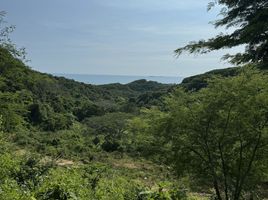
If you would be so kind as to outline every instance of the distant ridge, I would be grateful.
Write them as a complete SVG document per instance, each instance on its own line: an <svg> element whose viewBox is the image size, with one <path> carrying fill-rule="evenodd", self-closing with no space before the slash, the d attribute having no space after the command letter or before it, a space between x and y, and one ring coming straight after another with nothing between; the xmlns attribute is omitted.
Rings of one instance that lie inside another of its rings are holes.
<svg viewBox="0 0 268 200"><path fill-rule="evenodd" d="M154 81L159 83L168 84L178 84L182 82L183 78L183 77L176 76L178 77L172 76L141 76L121 75L110 75L80 74L66 74L56 73L52 75L58 76L62 76L66 78L72 79L76 81L92 84L97 85L116 83L127 84L137 80L144 79L148 81Z"/></svg>

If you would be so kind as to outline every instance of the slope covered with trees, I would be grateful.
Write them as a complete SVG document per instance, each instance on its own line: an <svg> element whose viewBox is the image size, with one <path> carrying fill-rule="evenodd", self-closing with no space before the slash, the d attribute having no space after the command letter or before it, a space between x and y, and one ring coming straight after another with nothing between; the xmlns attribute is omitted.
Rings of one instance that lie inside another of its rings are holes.
<svg viewBox="0 0 268 200"><path fill-rule="evenodd" d="M267 1L261 0L252 1L242 0L220 0L208 5L210 9L217 3L224 6L220 14L224 17L215 22L215 26L237 27L237 30L230 34L217 36L206 41L202 40L176 50L177 55L185 51L204 53L214 50L246 44L245 53L225 56L235 63L251 63L240 67L213 71L185 79L180 85L166 85L144 80L139 80L125 85L113 84L97 86L80 83L60 77L34 71L23 63L23 49L19 50L6 36L14 28L1 29L0 38L0 84L0 199L11 200L21 199L60 200L74 199L127 200L163 200L198 199L234 200L245 199L268 199L268 82L267 67Z"/></svg>
<svg viewBox="0 0 268 200"><path fill-rule="evenodd" d="M164 175L173 176L166 169L164 165L157 165L149 161L145 161L135 155L135 148L130 147L131 139L128 132L128 124L130 119L138 115L141 107L149 107L161 104L161 96L169 90L172 86L144 80L136 81L126 85L116 84L97 86L80 83L67 79L33 71L20 60L15 57L5 48L0 48L0 100L1 132L0 136L1 148L0 174L1 178L0 187L0 199L12 200L17 199L116 199L144 199L157 198L157 196L180 196L185 197L185 192L174 187L171 177L167 179ZM162 187L170 188L169 192L160 190ZM167 184L161 182L170 180Z"/></svg>
<svg viewBox="0 0 268 200"><path fill-rule="evenodd" d="M1 92L1 107L8 108L2 113L4 120L4 126L7 131L13 131L16 127L16 119L29 125L37 126L43 130L52 131L69 128L74 121L81 121L88 117L95 116L100 116L110 112L134 112L136 107L153 105L159 103L153 97L154 103L151 99L150 95L160 96L170 88L170 85L166 85L144 80L134 82L126 85L116 84L97 86L80 83L60 77L54 77L51 75L37 72L32 70L26 66L19 60L15 58L5 49L0 48L0 62L1 82L0 86ZM24 106L20 107L22 103Z"/></svg>
<svg viewBox="0 0 268 200"><path fill-rule="evenodd" d="M155 135L163 149L163 156L170 155L168 163L173 163L173 167L177 171L178 175L187 175L191 176L194 183L203 187L214 188L217 199L237 199L248 196L263 198L262 193L262 186L267 180L268 167L267 163L268 147L267 116L268 108L267 98L268 92L268 77L262 73L251 69L243 69L237 76L230 78L215 78L209 81L207 87L202 89L198 92L186 92L181 88L177 90L166 100L166 108L164 112L159 110L152 110L144 116L147 118L147 125L149 134Z"/></svg>

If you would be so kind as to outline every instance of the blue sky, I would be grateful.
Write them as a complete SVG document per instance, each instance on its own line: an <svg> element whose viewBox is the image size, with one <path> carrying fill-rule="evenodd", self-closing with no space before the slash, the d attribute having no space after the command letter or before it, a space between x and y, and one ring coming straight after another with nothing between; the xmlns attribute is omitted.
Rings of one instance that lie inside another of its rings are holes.
<svg viewBox="0 0 268 200"><path fill-rule="evenodd" d="M99 74L132 75L189 76L217 68L229 67L224 61L220 61L221 56L225 53L240 51L240 48L215 52L205 55L184 55L176 59L173 52L176 48L185 45L190 41L211 37L223 30L216 30L209 22L215 20L217 16L217 9L211 12L206 11L207 3L211 0L48 0L44 1L38 0L1 0L1 10L8 12L6 21L17 26L16 30L12 35L12 39L20 46L26 47L30 61L29 64L32 68L43 72L54 73Z"/></svg>

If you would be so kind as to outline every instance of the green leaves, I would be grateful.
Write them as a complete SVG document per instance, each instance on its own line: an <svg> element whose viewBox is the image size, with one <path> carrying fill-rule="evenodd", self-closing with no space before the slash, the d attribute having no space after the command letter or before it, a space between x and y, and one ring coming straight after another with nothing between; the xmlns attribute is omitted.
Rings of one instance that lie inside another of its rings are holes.
<svg viewBox="0 0 268 200"><path fill-rule="evenodd" d="M5 26L6 22L5 23L4 18L6 14L6 12L2 11L0 11L0 47L5 49L9 51L13 56L19 59L26 60L26 53L25 48L18 48L12 41L9 36L15 29L15 25Z"/></svg>
<svg viewBox="0 0 268 200"><path fill-rule="evenodd" d="M78 199L85 200L93 198L91 189L87 180L82 178L81 174L76 170L70 170L62 168L57 168L59 169L52 170L44 180L41 187L40 187L36 193L36 195L37 199L44 200L54 199L63 200L76 200Z"/></svg>
<svg viewBox="0 0 268 200"><path fill-rule="evenodd" d="M246 45L244 54L239 53L234 55L228 55L223 56L223 59L228 59L232 63L238 64L254 62L265 68L267 68L266 64L268 63L268 43L267 41L268 37L267 33L268 29L268 4L266 0L258 0L254 1L244 0L217 0L219 1L210 2L208 6L208 11L212 8L217 4L224 6L220 12L222 18L214 22L215 27L223 26L227 29L234 27L236 30L231 33L227 34L220 34L214 37L207 40L201 40L197 42L191 42L190 44L176 50L175 49L175 53L179 56L182 52L187 51L191 53L207 53L211 51L222 49L235 47L241 45Z"/></svg>
<svg viewBox="0 0 268 200"><path fill-rule="evenodd" d="M186 171L196 178L195 180L205 181L208 186L215 188L218 198L224 195L230 198L234 196L236 198L241 195L243 191L254 190L254 188L261 180L268 168L267 164L268 136L267 131L268 123L268 77L260 72L253 70L249 68L242 71L240 75L230 78L214 78L208 81L208 87L200 90L199 92L191 92L185 93L182 89L178 89L167 101L168 111L169 115L162 119L162 123L158 122L155 126L158 127L156 133L165 132L167 141L172 143L173 161L178 174L182 174ZM266 155L262 154L266 151Z"/></svg>

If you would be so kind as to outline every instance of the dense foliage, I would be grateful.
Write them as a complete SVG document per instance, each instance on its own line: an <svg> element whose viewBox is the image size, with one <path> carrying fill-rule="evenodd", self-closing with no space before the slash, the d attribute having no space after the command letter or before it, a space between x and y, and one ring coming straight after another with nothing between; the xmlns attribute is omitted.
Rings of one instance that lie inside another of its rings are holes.
<svg viewBox="0 0 268 200"><path fill-rule="evenodd" d="M118 166L114 164L104 163L99 162L83 163L76 162L70 164L71 161L65 160L52 159L41 154L35 154L26 149L22 149L8 141L7 133L1 131L0 136L0 199L11 200L58 200L77 199L86 200L90 199L111 200L150 200L155 199L160 200L183 199L187 198L185 191L181 188L176 188L172 182L162 182L159 176L160 171L152 165L147 164L156 171L151 171L151 168L145 168L146 162L142 162L143 168L130 168L138 162L131 164L128 168L123 165L130 161L125 160L121 167L117 160ZM143 177L152 175L156 172L156 178L159 182L148 183ZM0 127L2 127L2 117L0 120ZM164 173L162 168L161 173Z"/></svg>
<svg viewBox="0 0 268 200"><path fill-rule="evenodd" d="M203 74L193 76L185 78L180 85L184 87L186 90L191 91L197 91L208 86L208 82L212 76L216 76L229 77L235 76L239 74L239 68L233 67L234 68L219 69L210 71Z"/></svg>
<svg viewBox="0 0 268 200"><path fill-rule="evenodd" d="M0 68L1 72L0 87L0 106L2 129L5 134L1 133L1 184L1 198L6 199L154 199L181 199L190 198L187 189L198 192L203 191L209 196L215 194L218 199L237 199L248 195L264 197L265 183L267 179L267 128L266 124L267 114L267 76L258 71L235 68L215 71L202 75L185 79L178 90L175 86L164 85L142 80L125 85L116 84L99 86L88 85L70 80L36 72L30 69L4 49L0 49ZM178 175L182 175L178 184L167 166L173 166ZM164 101L163 96L169 96L168 101ZM158 165L147 163L149 159ZM215 193L209 192L214 187ZM170 181L163 185L162 181Z"/></svg>
<svg viewBox="0 0 268 200"><path fill-rule="evenodd" d="M1 75L0 84L0 94L1 104L0 108L4 119L4 127L9 132L16 129L16 125L24 123L46 131L53 131L67 129L71 126L74 121L82 121L87 118L94 116L101 116L106 113L117 112L137 112L140 106L158 105L161 97L171 86L149 81L143 81L135 82L125 85L106 85L100 86L88 85L63 78L54 77L50 75L39 73L32 70L23 64L20 60L14 59L12 55L5 49L0 49L0 71ZM157 93L158 101L155 97L153 93Z"/></svg>
<svg viewBox="0 0 268 200"><path fill-rule="evenodd" d="M254 70L247 70L243 69L238 76L230 78L215 78L209 81L208 86L202 89L198 92L185 92L180 88L168 98L165 111L153 110L149 112L148 131L155 135L158 140L163 142L158 145L167 149L163 156L170 155L169 162L173 163L178 175L189 175L198 183L209 188L214 187L216 199L235 199L246 198L246 196L259 196L262 183L267 182L268 166L268 121L267 117L268 109L268 76Z"/></svg>
<svg viewBox="0 0 268 200"><path fill-rule="evenodd" d="M266 71L258 71L249 66L212 71L205 74L187 78L179 85L167 85L145 80L139 80L125 85L119 84L111 84L98 86L81 83L68 79L34 71L21 62L25 55L23 49L18 50L8 37L9 33L13 31L14 27L2 27L4 12L0 15L0 199L11 200L81 200L85 199L108 200L171 200L204 199L232 200L245 199L267 199L268 165L268 77ZM177 50L177 54L186 49L192 52L203 52L244 44L248 45L245 53L235 55L232 61L239 63L250 61L266 66L267 48L267 2L262 0L256 1L231 1L219 0L218 3L227 6L222 11L224 18L216 22L215 26L225 26L229 27L240 25L240 29L229 35L221 35L206 41L201 41Z"/></svg>

